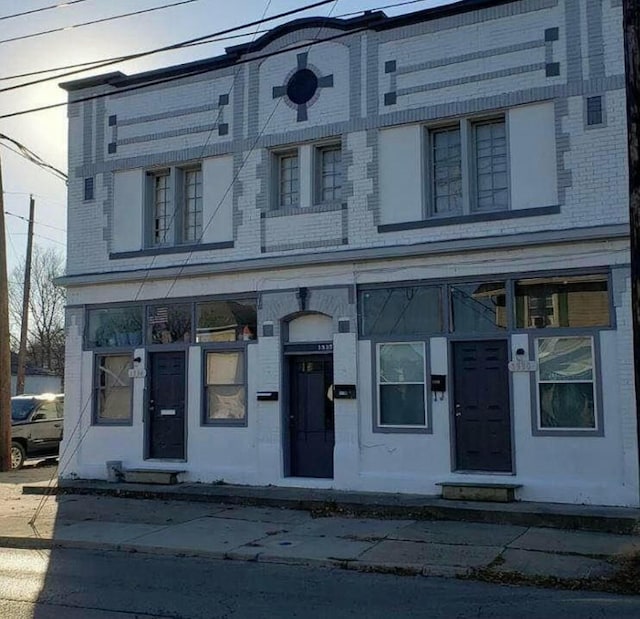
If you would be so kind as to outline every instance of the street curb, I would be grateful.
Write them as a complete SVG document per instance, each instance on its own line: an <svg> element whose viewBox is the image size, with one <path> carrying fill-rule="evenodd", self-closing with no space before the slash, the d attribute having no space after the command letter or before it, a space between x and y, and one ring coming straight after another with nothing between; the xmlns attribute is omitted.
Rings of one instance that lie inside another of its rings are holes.
<svg viewBox="0 0 640 619"><path fill-rule="evenodd" d="M23 495L88 495L124 498L215 503L219 504L273 507L307 511L324 515L343 515L384 519L447 520L588 531L632 535L640 535L640 510L629 508L612 508L553 504L519 503L504 504L463 501L448 501L438 498L337 491L310 492L300 491L301 496L285 496L293 493L292 489L224 485L184 487L180 485L162 488L119 483L96 482L64 482L60 486L23 485Z"/></svg>

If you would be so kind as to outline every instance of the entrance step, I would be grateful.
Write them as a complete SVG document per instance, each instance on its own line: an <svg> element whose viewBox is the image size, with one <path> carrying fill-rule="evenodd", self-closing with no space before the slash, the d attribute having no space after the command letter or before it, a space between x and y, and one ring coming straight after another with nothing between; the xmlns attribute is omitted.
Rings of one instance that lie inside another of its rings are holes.
<svg viewBox="0 0 640 619"><path fill-rule="evenodd" d="M129 483L153 484L166 485L173 485L178 483L178 475L185 472L180 470L150 469L130 469L122 471L122 476L121 481Z"/></svg>
<svg viewBox="0 0 640 619"><path fill-rule="evenodd" d="M515 490L521 487L521 484L498 483L447 482L441 482L436 485L442 486L442 498L452 500L499 502L505 503L515 501Z"/></svg>

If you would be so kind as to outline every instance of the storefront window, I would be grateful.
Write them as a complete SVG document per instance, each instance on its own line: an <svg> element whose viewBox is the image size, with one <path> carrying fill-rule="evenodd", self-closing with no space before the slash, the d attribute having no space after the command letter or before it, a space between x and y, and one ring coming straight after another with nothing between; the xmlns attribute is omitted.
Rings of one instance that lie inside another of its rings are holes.
<svg viewBox="0 0 640 619"><path fill-rule="evenodd" d="M538 366L538 390L539 424L541 429L596 429L595 406L594 371L593 339L589 337L558 337L556 338L537 338L536 343Z"/></svg>
<svg viewBox="0 0 640 619"><path fill-rule="evenodd" d="M191 310L192 306L188 304L180 305L162 305L149 307L147 316L148 324L148 341L152 344L168 344L182 342L189 343L191 340Z"/></svg>
<svg viewBox="0 0 640 619"><path fill-rule="evenodd" d="M243 425L246 418L246 390L244 364L244 351L236 350L237 351L211 352L205 352L206 374L206 422L211 423L220 422L233 423Z"/></svg>
<svg viewBox="0 0 640 619"><path fill-rule="evenodd" d="M104 309L89 310L88 315L87 347L91 348L98 347L130 347L142 345L142 324L143 312L141 306L129 306Z"/></svg>
<svg viewBox="0 0 640 619"><path fill-rule="evenodd" d="M426 333L439 333L443 331L441 292L441 286L403 286L405 287L381 288L363 290L360 295L361 327L361 335L368 336L412 335Z"/></svg>
<svg viewBox="0 0 640 619"><path fill-rule="evenodd" d="M130 355L96 355L96 388L95 424L121 424L130 422L132 413L132 381L128 373L132 361Z"/></svg>
<svg viewBox="0 0 640 619"><path fill-rule="evenodd" d="M197 322L196 339L197 343L247 341L255 339L257 331L256 303L252 300L238 302L234 301L213 301L196 304L196 318Z"/></svg>
<svg viewBox="0 0 640 619"><path fill-rule="evenodd" d="M518 281L515 288L516 302L516 324L517 328L572 327L580 328L595 327L606 327L610 325L610 314L607 275L594 275L585 277L562 277L527 279Z"/></svg>
<svg viewBox="0 0 640 619"><path fill-rule="evenodd" d="M424 427L426 423L425 378L426 374L425 357L425 346L423 342L403 343L377 344L378 368L379 422L379 426L404 427Z"/></svg>
<svg viewBox="0 0 640 619"><path fill-rule="evenodd" d="M453 327L454 332L475 333L487 333L505 330L507 326L506 286L504 282L492 282L488 283L476 283L451 285L450 290Z"/></svg>

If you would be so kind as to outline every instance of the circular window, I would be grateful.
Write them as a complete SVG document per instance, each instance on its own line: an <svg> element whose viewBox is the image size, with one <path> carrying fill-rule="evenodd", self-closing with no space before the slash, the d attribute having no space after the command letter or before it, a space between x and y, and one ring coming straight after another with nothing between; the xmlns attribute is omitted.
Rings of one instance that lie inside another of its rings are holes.
<svg viewBox="0 0 640 619"><path fill-rule="evenodd" d="M294 104L299 105L304 104L311 100L315 93L318 87L318 79L314 72L306 68L297 71L289 80L286 89L287 96Z"/></svg>

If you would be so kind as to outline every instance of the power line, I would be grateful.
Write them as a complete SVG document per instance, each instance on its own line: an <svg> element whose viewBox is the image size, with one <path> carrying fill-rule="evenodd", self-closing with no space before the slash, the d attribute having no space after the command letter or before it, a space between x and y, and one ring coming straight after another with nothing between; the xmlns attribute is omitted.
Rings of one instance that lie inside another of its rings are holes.
<svg viewBox="0 0 640 619"><path fill-rule="evenodd" d="M0 76L0 82L5 81L60 71L65 71L70 69L83 68L81 72L90 70L97 67L92 66L110 62L125 62L130 56L123 56L113 57L43 69L7 76ZM252 33L243 33L235 35L219 37L187 44L181 47L186 48L250 36ZM371 8L367 11L377 11L425 2L426 0L405 0L405 1ZM18 88L25 87L51 80L55 80L66 75L56 75L43 80L28 82L0 90L2 92ZM341 18L359 15L365 11L355 11L354 12L344 13L334 17ZM253 35L269 32L269 29L255 31ZM160 50L163 51L174 51L172 50ZM151 51L148 53L157 53Z"/></svg>
<svg viewBox="0 0 640 619"><path fill-rule="evenodd" d="M7 141L17 148L17 150L10 148L10 149L29 161L49 172L54 174L62 180L67 181L68 177L65 173L54 166L48 163L20 142L4 134L0 133L0 140L5 140Z"/></svg>
<svg viewBox="0 0 640 619"><path fill-rule="evenodd" d="M0 16L0 21L6 20L14 18L28 15L53 9L61 8L65 8L69 6L88 1L86 0L66 0L61 4L51 5L18 13L8 15L4 16Z"/></svg>
<svg viewBox="0 0 640 619"><path fill-rule="evenodd" d="M218 37L242 30L268 22L295 14L330 3L334 0L320 0L300 8L287 11L277 14L271 17L261 19L238 26L231 27L223 30L158 48L143 52L136 53L104 61L91 67L92 70L112 65L117 63L140 58L166 51L170 51L192 46L197 43L207 42L214 37ZM85 72L87 68L66 72L47 79L50 80L56 80L60 78ZM12 90L24 86L32 85L29 82L24 84L6 88L1 91ZM44 79L34 83L40 83L47 80Z"/></svg>
<svg viewBox="0 0 640 619"><path fill-rule="evenodd" d="M188 71L181 74L155 80L129 87L121 88L117 90L75 99L70 102L62 102L18 111L0 115L0 119L4 119L66 106L70 103L73 104L81 103L134 91L157 85L163 84L194 76L201 75L210 72L216 71L218 67L207 67ZM235 61L235 66L265 59L298 50L350 36L367 31L368 27L362 27L349 31L345 32L322 39L318 39L310 43L302 44L285 48L280 50Z"/></svg>
<svg viewBox="0 0 640 619"><path fill-rule="evenodd" d="M180 0L180 1L155 7L98 19L62 27L55 28L10 38L0 40L0 44L33 38L49 34L66 31L92 25L152 12L200 1L201 0Z"/></svg>
<svg viewBox="0 0 640 619"><path fill-rule="evenodd" d="M43 223L39 221L34 220L34 223L38 225L58 231L62 232L66 234L66 230L62 228ZM28 223L29 219L26 217L4 210L5 214L22 220Z"/></svg>
<svg viewBox="0 0 640 619"><path fill-rule="evenodd" d="M60 66L47 69L42 69L4 77L0 76L0 82L26 77L28 77L70 69L74 69L80 67L84 67L81 72L88 71L99 67L100 63L112 62L123 62L127 60L129 56L122 56L107 58L69 65ZM209 40L200 41L184 45L181 49L241 38L252 35L250 33L239 34L213 38ZM65 76L61 74L52 76L44 79L27 82L10 87L0 89L0 92L3 92L55 80ZM269 29L262 29L255 32L259 34L269 32Z"/></svg>

